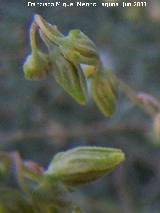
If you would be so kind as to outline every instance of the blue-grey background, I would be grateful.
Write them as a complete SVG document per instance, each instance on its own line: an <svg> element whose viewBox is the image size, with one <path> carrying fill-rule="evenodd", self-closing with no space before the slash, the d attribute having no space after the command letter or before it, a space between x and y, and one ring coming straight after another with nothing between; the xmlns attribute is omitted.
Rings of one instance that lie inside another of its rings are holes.
<svg viewBox="0 0 160 213"><path fill-rule="evenodd" d="M61 31L66 35L69 29L78 28L88 35L96 44L104 64L109 67L112 67L114 72L134 89L137 91L144 91L150 93L156 97L160 97L160 4L158 0L147 2L147 8L134 7L126 8L119 7L115 8L91 7L87 8L73 7L69 8L59 7L27 7L27 1L13 0L4 0L0 2L0 144L1 150L12 151L18 150L23 159L30 159L38 162L46 168L53 155L58 152L80 145L94 145L115 147L123 149L126 154L126 161L109 175L99 180L94 183L79 187L74 193L74 200L88 213L113 213L117 212L124 213L160 213L160 151L159 146L155 145L150 136L152 125L152 118L145 114L142 110L135 106L122 94L118 92L117 108L115 114L110 118L105 117L101 114L92 100L89 100L85 106L80 106L59 87L51 76L41 81L27 81L24 79L22 67L25 57L30 50L29 43L29 27L35 13L42 15L47 21L58 26ZM41 42L39 38L39 45L43 48ZM99 4L103 1L99 0Z"/></svg>

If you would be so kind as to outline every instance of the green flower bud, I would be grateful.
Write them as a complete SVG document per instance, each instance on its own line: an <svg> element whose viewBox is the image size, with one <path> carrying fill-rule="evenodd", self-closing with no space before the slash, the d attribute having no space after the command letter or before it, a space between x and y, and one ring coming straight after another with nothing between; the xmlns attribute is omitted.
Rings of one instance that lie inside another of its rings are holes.
<svg viewBox="0 0 160 213"><path fill-rule="evenodd" d="M78 29L74 29L76 30L71 30L66 38L68 40L71 42L72 42L73 48L77 51L82 55L88 57L97 57L97 52L95 44L90 40L88 36L87 36L82 32Z"/></svg>
<svg viewBox="0 0 160 213"><path fill-rule="evenodd" d="M92 65L96 65L100 62L99 61L96 57L91 57L82 55L79 51L75 51L77 50L71 48L67 48L62 46L61 49L61 51L65 58L67 59L73 63L78 63Z"/></svg>
<svg viewBox="0 0 160 213"><path fill-rule="evenodd" d="M37 15L35 15L34 19L36 24L37 24L41 31L47 38L49 41L55 44L62 49L61 50L61 51L64 56L69 60L74 63L78 63L77 62L81 63L94 65L99 63L98 55L97 52L95 44L87 37L84 33L77 29L73 30L71 30L67 36L65 36L59 31L55 25L52 25L45 21L41 16Z"/></svg>
<svg viewBox="0 0 160 213"><path fill-rule="evenodd" d="M104 175L110 172L118 165L124 160L124 154L121 150L112 148L94 147L78 147L80 148L75 148L68 151L57 154L53 159L48 169L45 174L54 177L56 177L67 185L72 186L80 184L84 184L91 181L95 180Z"/></svg>
<svg viewBox="0 0 160 213"><path fill-rule="evenodd" d="M36 39L36 34L37 26L35 22L33 22L30 28L30 37L31 53L27 58L23 66L23 70L24 72L25 78L29 80L33 79L35 80L44 78L48 73L49 67L49 60L48 55L44 53L37 48Z"/></svg>
<svg viewBox="0 0 160 213"><path fill-rule="evenodd" d="M85 103L87 94L87 91L85 78L83 72L78 64L74 64L69 61L62 56L64 55L62 55L57 47L53 47L50 52L50 59L52 63L52 72L54 77L58 84L60 84L68 94L72 96L78 103L83 104Z"/></svg>
<svg viewBox="0 0 160 213"><path fill-rule="evenodd" d="M69 60L73 62L76 62L84 64L96 65L99 64L99 59L95 44L87 37L84 33L77 29L73 30L71 30L68 35L69 36L64 37L62 42L61 45L61 50L64 56Z"/></svg>
<svg viewBox="0 0 160 213"><path fill-rule="evenodd" d="M38 50L37 51L28 56L23 66L24 75L27 80L38 80L43 78L48 74L49 66L49 60L48 55Z"/></svg>
<svg viewBox="0 0 160 213"><path fill-rule="evenodd" d="M97 72L89 78L89 83L92 97L103 114L107 116L111 116L115 110L115 106L116 96L114 87L114 83L110 77L107 72Z"/></svg>

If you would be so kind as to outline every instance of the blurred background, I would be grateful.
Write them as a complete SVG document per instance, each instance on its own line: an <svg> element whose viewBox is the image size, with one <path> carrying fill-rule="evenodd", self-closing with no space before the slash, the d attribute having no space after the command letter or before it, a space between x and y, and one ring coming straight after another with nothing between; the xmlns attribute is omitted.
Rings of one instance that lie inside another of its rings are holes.
<svg viewBox="0 0 160 213"><path fill-rule="evenodd" d="M27 1L12 0L3 0L0 4L0 126L0 146L1 150L10 151L18 151L24 160L30 159L39 163L46 168L54 154L80 145L95 145L120 148L126 153L126 161L109 175L91 184L82 186L75 190L73 195L75 202L81 206L87 213L113 213L117 212L122 213L160 213L160 144L156 143L151 136L153 122L153 118L148 116L143 110L136 107L122 94L118 92L117 108L115 114L110 118L104 117L99 111L93 101L89 99L85 106L80 106L59 87L51 76L44 80L40 81L27 81L24 79L22 66L26 56L30 52L29 41L29 27L35 13L42 15L47 21L58 26L60 30L65 34L71 29L78 28L89 36L96 44L103 62L107 67L111 67L115 73L135 90L147 92L159 98L160 94L160 4L159 0L154 0L147 3L147 7L111 8L107 8L99 6L94 8L74 7L67 8L61 7L27 7ZM39 45L44 49L40 40ZM56 2L47 0L42 2Z"/></svg>

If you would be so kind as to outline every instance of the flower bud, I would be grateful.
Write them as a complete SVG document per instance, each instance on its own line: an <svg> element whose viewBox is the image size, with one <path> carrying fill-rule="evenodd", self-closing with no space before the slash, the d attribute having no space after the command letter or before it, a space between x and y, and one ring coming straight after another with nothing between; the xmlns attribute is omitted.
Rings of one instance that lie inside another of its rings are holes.
<svg viewBox="0 0 160 213"><path fill-rule="evenodd" d="M37 51L29 55L26 60L23 66L23 69L25 77L28 80L38 80L43 78L48 74L49 66L49 60L48 55L38 50Z"/></svg>
<svg viewBox="0 0 160 213"><path fill-rule="evenodd" d="M61 49L61 51L65 58L67 59L73 63L78 63L92 65L97 65L99 62L98 58L96 57L85 56L80 53L80 52L76 50L71 48L67 48L62 46Z"/></svg>
<svg viewBox="0 0 160 213"><path fill-rule="evenodd" d="M53 159L48 169L45 174L54 177L56 177L67 185L72 186L80 184L84 184L91 181L95 180L104 175L110 172L119 164L124 160L124 154L121 150L112 148L94 147L78 147L80 148L75 148L68 151L57 154Z"/></svg>
<svg viewBox="0 0 160 213"><path fill-rule="evenodd" d="M96 65L99 63L99 59L95 44L87 37L84 33L77 29L73 30L71 30L68 35L63 39L65 43L61 46L62 52L65 56L67 58L70 60L78 62L84 64Z"/></svg>
<svg viewBox="0 0 160 213"><path fill-rule="evenodd" d="M54 77L58 84L60 84L68 94L72 96L78 103L83 104L85 103L87 94L87 91L85 78L83 72L78 64L74 64L64 58L62 54L60 53L59 49L55 47L50 52L50 59L52 63L52 72Z"/></svg>
<svg viewBox="0 0 160 213"><path fill-rule="evenodd" d="M35 19L34 17L35 22L39 27L42 32L49 40L51 42L55 44L59 47L61 48L62 53L65 57L66 58L72 62L78 63L76 62L87 64L95 64L99 63L98 56L95 44L83 33L79 30L78 29L74 30L71 30L67 36L65 36L59 31L55 25L52 25L45 21L41 16L37 15L35 15Z"/></svg>
<svg viewBox="0 0 160 213"><path fill-rule="evenodd" d="M97 55L96 47L94 43L90 40L88 36L87 36L82 32L78 29L74 29L76 30L71 30L68 35L67 38L67 39L71 41L73 45L73 48L79 52L81 54L87 57L96 57Z"/></svg>
<svg viewBox="0 0 160 213"><path fill-rule="evenodd" d="M115 110L115 106L116 96L114 87L114 83L110 77L107 72L99 73L97 72L96 74L91 76L89 79L89 83L92 97L103 114L107 116L111 116Z"/></svg>

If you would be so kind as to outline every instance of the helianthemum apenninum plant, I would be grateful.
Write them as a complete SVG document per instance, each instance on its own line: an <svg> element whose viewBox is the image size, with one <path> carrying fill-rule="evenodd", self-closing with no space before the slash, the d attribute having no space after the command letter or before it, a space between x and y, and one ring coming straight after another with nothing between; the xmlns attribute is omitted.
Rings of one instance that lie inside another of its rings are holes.
<svg viewBox="0 0 160 213"><path fill-rule="evenodd" d="M30 36L31 52L23 64L24 75L27 80L37 80L45 78L50 73L55 80L74 100L80 104L86 104L88 93L92 97L100 111L106 116L111 116L115 110L116 100L116 90L119 88L128 96L131 101L145 109L147 113L154 117L154 125L153 131L159 141L160 135L160 116L158 112L160 111L160 105L157 100L145 93L136 93L128 86L116 76L113 73L111 69L104 67L101 61L95 44L84 33L77 29L72 30L65 36L60 32L56 26L48 23L39 15L35 15L30 28ZM56 154L51 161L46 170L36 163L32 161L23 161L18 153L10 153L0 152L0 171L2 183L7 185L7 177L15 179L18 187L11 192L9 186L1 189L2 196L0 198L0 213L10 213L14 212L27 213L53 213L66 212L79 213L83 212L72 200L70 196L71 190L81 184L86 184L99 178L115 169L125 158L124 154L120 149L112 148L88 146L81 146L70 150ZM47 53L42 52L37 46L36 37L38 31L40 37L47 48ZM14 171L10 172L11 168L14 168Z"/></svg>

